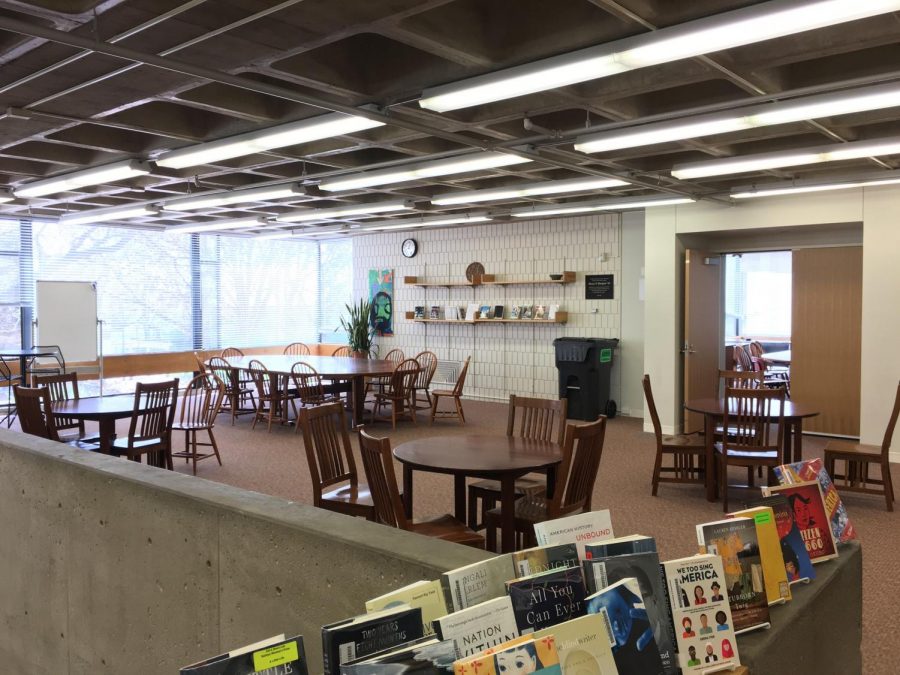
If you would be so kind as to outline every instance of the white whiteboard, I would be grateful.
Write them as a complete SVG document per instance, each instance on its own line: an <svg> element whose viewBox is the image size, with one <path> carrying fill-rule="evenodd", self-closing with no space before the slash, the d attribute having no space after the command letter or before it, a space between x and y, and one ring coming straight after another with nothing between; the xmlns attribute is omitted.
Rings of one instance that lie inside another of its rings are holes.
<svg viewBox="0 0 900 675"><path fill-rule="evenodd" d="M38 280L36 284L37 322L37 335L33 341L38 345L59 345L66 361L98 361L97 338L97 291L95 282L63 281L50 281Z"/></svg>

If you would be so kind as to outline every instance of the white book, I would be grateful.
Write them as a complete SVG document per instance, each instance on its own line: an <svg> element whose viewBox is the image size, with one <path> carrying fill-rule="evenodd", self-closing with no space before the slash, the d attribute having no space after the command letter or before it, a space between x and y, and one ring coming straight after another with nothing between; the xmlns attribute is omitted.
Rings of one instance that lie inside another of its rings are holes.
<svg viewBox="0 0 900 675"><path fill-rule="evenodd" d="M436 632L440 640L453 640L461 658L477 654L489 648L515 638L519 635L511 600L509 596L503 596L448 615L435 621Z"/></svg>
<svg viewBox="0 0 900 675"><path fill-rule="evenodd" d="M556 315L560 308L560 305L556 304L550 304L548 311L548 317L547 315L548 320L556 320Z"/></svg>
<svg viewBox="0 0 900 675"><path fill-rule="evenodd" d="M539 545L564 544L574 543L577 547L579 560L585 560L585 544L614 538L613 529L609 510L592 511L554 520L534 524L535 537Z"/></svg>
<svg viewBox="0 0 900 675"><path fill-rule="evenodd" d="M476 318L476 316L480 309L480 305L476 303L468 303L466 311L465 320L470 321L474 321Z"/></svg>
<svg viewBox="0 0 900 675"><path fill-rule="evenodd" d="M455 612L497 597L506 595L506 582L517 577L511 555L507 553L443 573L442 580L449 602L449 609Z"/></svg>
<svg viewBox="0 0 900 675"><path fill-rule="evenodd" d="M444 310L446 320L458 320L459 316L458 315L458 308L454 306L448 306L445 306L445 312Z"/></svg>

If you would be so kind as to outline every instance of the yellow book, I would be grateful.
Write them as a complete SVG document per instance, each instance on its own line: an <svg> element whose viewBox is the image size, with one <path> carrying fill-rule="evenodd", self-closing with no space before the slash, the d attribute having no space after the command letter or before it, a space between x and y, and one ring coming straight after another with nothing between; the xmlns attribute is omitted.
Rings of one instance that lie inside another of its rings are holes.
<svg viewBox="0 0 900 675"><path fill-rule="evenodd" d="M454 675L494 675L493 670L494 665L492 656L495 652L504 650L508 648L528 641L534 638L532 635L524 635L512 639L471 656L455 661L453 665L454 669Z"/></svg>
<svg viewBox="0 0 900 675"><path fill-rule="evenodd" d="M419 581L365 602L366 613L370 613L393 607L397 605L406 604L414 608L418 607L422 609L423 636L429 636L434 635L433 621L448 614L447 605L440 581Z"/></svg>
<svg viewBox="0 0 900 675"><path fill-rule="evenodd" d="M786 602L792 599L790 587L788 580L781 548L781 541L778 533L773 510L769 507L756 507L732 513L739 517L749 517L753 519L756 527L767 597L770 605Z"/></svg>
<svg viewBox="0 0 900 675"><path fill-rule="evenodd" d="M513 640L486 651L467 662L463 672L467 675L501 675L518 672L525 673L536 673L546 675L561 675L561 669L554 636L548 635L538 639L528 636ZM456 664L454 670L456 674Z"/></svg>

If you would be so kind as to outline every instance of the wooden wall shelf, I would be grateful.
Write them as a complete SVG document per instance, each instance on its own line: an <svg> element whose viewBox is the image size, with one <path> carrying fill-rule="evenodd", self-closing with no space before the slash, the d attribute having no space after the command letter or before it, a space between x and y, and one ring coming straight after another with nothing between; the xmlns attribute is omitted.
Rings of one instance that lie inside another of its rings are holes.
<svg viewBox="0 0 900 675"><path fill-rule="evenodd" d="M570 284L576 281L576 273L572 271L564 271L560 280L549 279L549 275L539 278L517 279L497 279L497 275L487 274L478 276L472 281L432 281L424 277L414 276L403 276L404 284L422 287L471 287L483 285L494 285L501 286L547 284Z"/></svg>
<svg viewBox="0 0 900 675"><path fill-rule="evenodd" d="M458 319L457 320L449 319L414 318L414 312L405 312L406 319L419 323L463 324L499 324L503 323L522 324L566 324L568 317L567 312L563 311L557 311L555 319L481 319L479 318L474 320Z"/></svg>

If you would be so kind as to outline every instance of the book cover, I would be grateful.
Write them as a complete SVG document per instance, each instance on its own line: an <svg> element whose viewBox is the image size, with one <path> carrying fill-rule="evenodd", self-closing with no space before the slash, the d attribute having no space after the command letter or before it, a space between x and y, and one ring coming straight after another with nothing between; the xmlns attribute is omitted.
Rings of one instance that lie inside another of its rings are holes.
<svg viewBox="0 0 900 675"><path fill-rule="evenodd" d="M645 552L657 552L655 538L636 534L596 542L586 543L585 548L585 559L602 558L618 555Z"/></svg>
<svg viewBox="0 0 900 675"><path fill-rule="evenodd" d="M544 546L540 546L513 552L511 556L516 578L520 578L554 569L568 567L576 567L580 565L576 544L559 544Z"/></svg>
<svg viewBox="0 0 900 675"><path fill-rule="evenodd" d="M444 307L444 318L447 320L459 320L459 307L449 305Z"/></svg>
<svg viewBox="0 0 900 675"><path fill-rule="evenodd" d="M775 518L775 522L780 542L785 571L789 584L796 583L805 579L811 580L815 578L815 571L799 530L794 522L792 511L786 497L782 495L774 495L756 499L748 503L748 507L762 506L772 508Z"/></svg>
<svg viewBox="0 0 900 675"><path fill-rule="evenodd" d="M521 307L520 312L520 318L529 320L533 318L533 306L527 305Z"/></svg>
<svg viewBox="0 0 900 675"><path fill-rule="evenodd" d="M787 499L795 522L813 565L837 557L838 553L825 507L820 486L817 480L788 485L763 487L763 494L767 496L774 494L783 494Z"/></svg>
<svg viewBox="0 0 900 675"><path fill-rule="evenodd" d="M617 669L603 619L599 614L590 614L578 617L535 632L532 637L537 641L550 635L554 636L560 664L563 672L569 675L619 675Z"/></svg>
<svg viewBox="0 0 900 675"><path fill-rule="evenodd" d="M459 659L453 663L453 668L455 675L481 675L481 672L476 670L478 668L493 667L493 662L489 660L485 660L486 655L487 656L533 639L532 634L517 637L490 647L474 655Z"/></svg>
<svg viewBox="0 0 900 675"><path fill-rule="evenodd" d="M262 671L268 672L272 675L306 675L308 671L302 636L285 639L284 635L279 635L179 669L180 675L249 675Z"/></svg>
<svg viewBox="0 0 900 675"><path fill-rule="evenodd" d="M480 319L488 319L492 318L492 309L490 305L482 305L479 309Z"/></svg>
<svg viewBox="0 0 900 675"><path fill-rule="evenodd" d="M767 597L770 605L791 600L792 597L785 567L780 540L773 510L769 507L757 507L736 512L730 515L741 517L748 517L754 520L763 568Z"/></svg>
<svg viewBox="0 0 900 675"><path fill-rule="evenodd" d="M556 304L550 304L548 311L548 320L555 320L557 313L560 309L560 305Z"/></svg>
<svg viewBox="0 0 900 675"><path fill-rule="evenodd" d="M586 601L588 613L602 616L605 627L605 633L610 643L616 665L621 675L661 675L665 672L661 657L645 607L638 582L633 578L625 578L590 595Z"/></svg>
<svg viewBox="0 0 900 675"><path fill-rule="evenodd" d="M403 605L407 605L411 607L419 607L422 611L423 636L432 636L434 632L432 622L436 619L447 614L448 610L443 589L440 580L419 581L391 592L370 600L365 603L366 612L371 613Z"/></svg>
<svg viewBox="0 0 900 675"><path fill-rule="evenodd" d="M845 507L831 478L825 469L821 458L816 458L809 460L775 467L774 472L780 484L792 484L814 480L818 480L821 488L826 509L830 520L833 537L836 541L845 542L858 538L855 529L849 518Z"/></svg>
<svg viewBox="0 0 900 675"><path fill-rule="evenodd" d="M414 319L425 319L425 306L415 306L414 311Z"/></svg>
<svg viewBox="0 0 900 675"><path fill-rule="evenodd" d="M726 596L730 604L734 630L740 632L764 626L769 622L768 600L765 587L764 575L755 523L752 518L737 517L709 523L697 524L696 529L698 542L702 552L721 556L724 573L724 583L714 582L710 587L714 595L707 598L703 584L696 584L690 597L692 605L698 606L707 604Z"/></svg>
<svg viewBox="0 0 900 675"><path fill-rule="evenodd" d="M544 545L575 543L579 560L585 559L585 544L614 538L609 509L603 509L534 524L534 530L537 544Z"/></svg>
<svg viewBox="0 0 900 675"><path fill-rule="evenodd" d="M474 321L479 310L479 305L476 303L469 303L466 309L465 320L470 321Z"/></svg>
<svg viewBox="0 0 900 675"><path fill-rule="evenodd" d="M546 315L547 310L545 305L536 305L534 308L534 319L538 319L543 320L547 318Z"/></svg>
<svg viewBox="0 0 900 675"><path fill-rule="evenodd" d="M660 656L666 675L677 675L678 666L675 648L674 628L670 619L669 601L665 589L665 579L662 574L658 554L653 551L586 560L583 564L588 592L593 593L627 578L633 578L638 584L646 613Z"/></svg>
<svg viewBox="0 0 900 675"><path fill-rule="evenodd" d="M493 318L498 319L504 319L504 305L495 305L493 309Z"/></svg>
<svg viewBox="0 0 900 675"><path fill-rule="evenodd" d="M461 658L476 654L486 649L519 636L517 625L511 599L507 596L502 596L444 616L435 621L435 630L440 640L453 640Z"/></svg>
<svg viewBox="0 0 900 675"><path fill-rule="evenodd" d="M441 579L448 601L448 608L455 612L506 594L506 582L517 577L510 554L502 554L491 558L443 573Z"/></svg>
<svg viewBox="0 0 900 675"><path fill-rule="evenodd" d="M586 594L581 567L567 567L559 569L554 569L508 582L507 587L519 633L525 633L550 626L584 614L585 610L584 602Z"/></svg>
<svg viewBox="0 0 900 675"><path fill-rule="evenodd" d="M679 663L684 674L703 673L711 669L710 663L716 668L733 668L740 665L738 649L728 599L720 592L715 591L714 586L725 586L725 581L722 560L718 555L706 554L663 562L676 632L676 639ZM697 584L701 586L703 593L710 600L705 604L697 605L690 602L689 595L694 597Z"/></svg>
<svg viewBox="0 0 900 675"><path fill-rule="evenodd" d="M403 673L416 673L420 675L450 675L453 671L453 665L458 656L455 644L452 640L439 641L433 637L404 644L397 648L387 650L341 665L341 675L399 675Z"/></svg>
<svg viewBox="0 0 900 675"><path fill-rule="evenodd" d="M323 626L322 635L324 670L325 675L333 675L339 673L341 664L423 637L422 618L422 609L404 605L382 611L361 615Z"/></svg>
<svg viewBox="0 0 900 675"><path fill-rule="evenodd" d="M436 320L441 319L441 310L440 306L431 306L430 311L430 318Z"/></svg>
<svg viewBox="0 0 900 675"><path fill-rule="evenodd" d="M520 306L512 306L511 311L511 319L519 319L520 317L521 310Z"/></svg>

